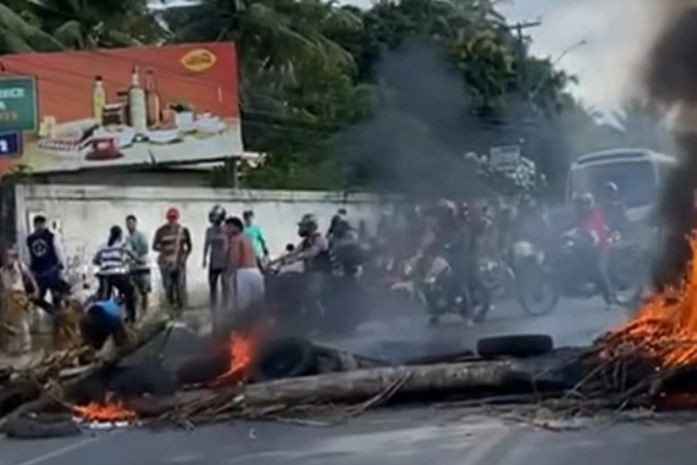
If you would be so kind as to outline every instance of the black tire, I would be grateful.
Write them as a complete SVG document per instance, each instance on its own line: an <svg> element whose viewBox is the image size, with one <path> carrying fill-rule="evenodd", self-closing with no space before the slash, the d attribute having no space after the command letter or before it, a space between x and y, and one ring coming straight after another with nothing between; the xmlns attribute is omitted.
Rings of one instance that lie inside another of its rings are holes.
<svg viewBox="0 0 697 465"><path fill-rule="evenodd" d="M263 346L251 369L251 379L255 382L260 382L311 375L317 373L317 354L313 345L305 339L296 337L289 337L270 341Z"/></svg>
<svg viewBox="0 0 697 465"><path fill-rule="evenodd" d="M2 426L1 430L8 438L19 439L46 439L70 437L80 435L81 431L77 424L71 418L60 419L49 421L43 421L40 419L20 418L9 422Z"/></svg>
<svg viewBox="0 0 697 465"><path fill-rule="evenodd" d="M530 263L518 267L515 272L515 288L518 301L526 313L532 316L543 316L552 312L556 307L560 299L560 294L558 289L548 272L537 263Z"/></svg>
<svg viewBox="0 0 697 465"><path fill-rule="evenodd" d="M480 339L477 344L477 352L479 356L484 358L509 357L528 357L542 355L551 352L554 346L552 338L547 335L513 335L509 336L488 337Z"/></svg>

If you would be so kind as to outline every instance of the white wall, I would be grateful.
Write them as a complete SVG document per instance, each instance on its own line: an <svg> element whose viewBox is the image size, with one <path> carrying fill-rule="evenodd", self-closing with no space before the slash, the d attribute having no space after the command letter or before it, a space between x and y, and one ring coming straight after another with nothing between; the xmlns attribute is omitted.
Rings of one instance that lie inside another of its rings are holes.
<svg viewBox="0 0 697 465"><path fill-rule="evenodd" d="M31 218L38 213L45 214L51 223L56 220L67 256L83 264L89 264L97 248L106 241L110 227L117 224L123 227L126 215L134 214L139 218L140 226L150 240L157 227L164 223L164 214L167 208L175 205L182 213L182 223L190 229L194 243L194 250L188 266L189 300L192 305L205 305L207 301L207 277L201 265L204 232L208 224L208 212L214 204L218 203L224 206L229 214L241 216L243 210L252 209L266 236L272 255L281 254L287 242L298 242L296 223L304 213L316 213L323 231L338 208L345 207L355 225L363 218L372 229L379 218L380 204L378 197L362 194L346 195L338 193L235 190L227 189L94 186L48 185L19 185L16 192L18 237L22 245L30 228ZM153 283L157 292L160 286L157 270L153 268ZM150 261L155 262L153 253Z"/></svg>

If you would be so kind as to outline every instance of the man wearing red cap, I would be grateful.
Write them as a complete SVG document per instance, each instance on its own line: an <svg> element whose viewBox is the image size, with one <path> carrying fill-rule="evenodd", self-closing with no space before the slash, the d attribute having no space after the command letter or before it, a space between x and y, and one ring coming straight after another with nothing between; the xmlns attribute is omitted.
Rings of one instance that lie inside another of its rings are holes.
<svg viewBox="0 0 697 465"><path fill-rule="evenodd" d="M166 213L167 222L156 231L153 243L153 249L159 253L158 261L163 287L167 301L171 309L180 314L185 305L186 287L186 263L192 249L192 243L189 231L179 223L180 213L177 208L169 208Z"/></svg>

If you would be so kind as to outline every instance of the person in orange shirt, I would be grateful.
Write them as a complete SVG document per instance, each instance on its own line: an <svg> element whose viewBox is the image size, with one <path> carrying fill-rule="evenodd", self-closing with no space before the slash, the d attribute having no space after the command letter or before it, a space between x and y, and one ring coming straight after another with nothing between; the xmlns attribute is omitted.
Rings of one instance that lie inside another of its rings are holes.
<svg viewBox="0 0 697 465"><path fill-rule="evenodd" d="M264 278L259 268L254 248L248 237L243 234L244 224L240 218L233 217L226 220L226 227L228 235L227 260L226 275L229 289L232 295L229 300L234 314L243 314L247 312L257 310L263 303L265 296Z"/></svg>

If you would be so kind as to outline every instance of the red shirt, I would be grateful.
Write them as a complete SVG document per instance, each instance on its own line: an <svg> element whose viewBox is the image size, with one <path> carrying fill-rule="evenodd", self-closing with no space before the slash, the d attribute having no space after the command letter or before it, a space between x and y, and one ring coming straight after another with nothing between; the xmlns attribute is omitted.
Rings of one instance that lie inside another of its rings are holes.
<svg viewBox="0 0 697 465"><path fill-rule="evenodd" d="M598 242L598 246L602 247L606 246L609 238L609 235L606 218L601 208L595 208L589 213L584 222L584 226L587 232L592 234Z"/></svg>

